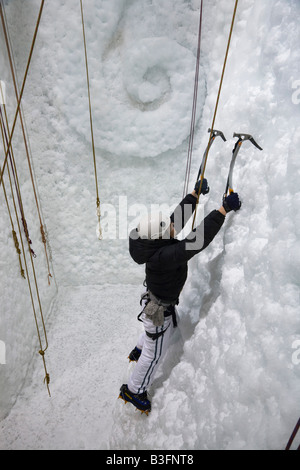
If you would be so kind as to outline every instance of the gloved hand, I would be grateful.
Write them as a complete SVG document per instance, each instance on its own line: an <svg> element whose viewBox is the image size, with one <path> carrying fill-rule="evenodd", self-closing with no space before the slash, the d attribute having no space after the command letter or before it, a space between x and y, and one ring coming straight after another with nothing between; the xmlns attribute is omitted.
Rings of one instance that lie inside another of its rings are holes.
<svg viewBox="0 0 300 470"><path fill-rule="evenodd" d="M226 212L227 213L233 210L236 211L237 211L241 208L241 204L242 204L237 193L232 193L229 195L224 197L223 200L223 206Z"/></svg>
<svg viewBox="0 0 300 470"><path fill-rule="evenodd" d="M207 179L203 178L202 186L201 190L201 194L205 195L208 194L208 193L210 189L208 185ZM200 185L201 183L201 179L200 179L196 182L194 190L198 194L199 192Z"/></svg>

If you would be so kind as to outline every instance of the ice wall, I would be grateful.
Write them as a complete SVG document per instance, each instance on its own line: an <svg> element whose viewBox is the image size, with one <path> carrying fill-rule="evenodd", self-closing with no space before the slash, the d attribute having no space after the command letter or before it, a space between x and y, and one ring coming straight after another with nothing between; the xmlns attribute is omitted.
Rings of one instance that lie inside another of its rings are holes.
<svg viewBox="0 0 300 470"><path fill-rule="evenodd" d="M299 390L299 365L293 358L294 346L299 339L299 157L299 27L299 2L293 1L246 0L240 3L215 127L223 130L229 142L216 141L205 172L212 190L205 200L205 212L218 207L224 190L235 132L252 133L264 150L260 152L248 143L243 145L236 167L233 184L244 202L239 214L230 214L220 235L208 249L190 263L190 276L180 302L181 336L173 347L153 390L153 411L148 420L133 420L132 409L115 410L111 448L203 449L229 448L283 448L297 418ZM118 234L120 213L136 204L177 203L182 194L192 102L199 12L199 1L169 0L159 1L85 0L86 23L100 193L104 228L112 221ZM108 283L142 283L143 269L134 265L128 255L126 237L98 241L96 235L95 187L91 149L80 13L71 0L63 2L55 0L46 4L38 42L24 97L24 107L41 201L47 225L56 278L59 285L72 286ZM6 328L7 358L12 357L14 370L0 366L5 382L5 407L11 404L22 381L35 338L28 296L27 287L16 275L18 264L8 227L7 215L1 205L1 219L6 221L1 234L1 287L4 291L1 315ZM199 108L192 176L196 174L208 138L207 129L211 123L234 3L211 1L204 10ZM37 0L5 2L18 69L22 77L39 4ZM30 229L38 255L39 277L47 312L53 291L47 288L39 232L34 215L34 203L24 162L20 158ZM138 214L131 211L127 218L132 219ZM21 138L17 132L17 144L21 147Z"/></svg>
<svg viewBox="0 0 300 470"><path fill-rule="evenodd" d="M193 260L190 266L190 277L182 296L180 307L182 322L183 350L177 364L163 384L158 380L155 390L153 415L148 422L140 421L132 431L124 424L129 415L117 420L111 439L113 447L125 441L122 429L126 428L126 441L130 448L142 445L146 448L183 449L282 449L285 445L299 413L299 361L295 360L295 351L299 338L299 193L299 102L295 91L299 74L299 30L295 19L299 14L299 2L259 2L247 1L240 4L216 124L226 135L228 142L212 149L206 172L212 189L205 209L213 208L224 190L231 151L234 143L233 132L252 133L264 149L261 153L249 143L243 145L238 158L234 178L234 189L240 193L243 203L241 213L229 215L221 234L206 251ZM233 2L218 2L205 10L203 49L208 92L201 122L202 148L207 144L205 132L212 117L229 28ZM163 373L168 376L167 366Z"/></svg>

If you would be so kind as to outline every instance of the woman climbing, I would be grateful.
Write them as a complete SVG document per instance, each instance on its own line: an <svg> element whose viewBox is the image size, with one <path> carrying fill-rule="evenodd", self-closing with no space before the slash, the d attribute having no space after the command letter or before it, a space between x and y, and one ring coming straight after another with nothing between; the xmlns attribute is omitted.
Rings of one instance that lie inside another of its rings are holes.
<svg viewBox="0 0 300 470"><path fill-rule="evenodd" d="M201 224L197 227L183 240L176 239L176 234L182 230L196 208L198 195L201 187L201 194L207 194L209 190L207 180L203 178L202 185L200 179L196 184L193 192L187 195L177 207L171 217L161 213L151 214L141 220L139 226L130 233L129 244L129 252L136 263L146 265L146 292L142 298L143 310L139 317L144 326L144 331L140 337L136 346L129 355L129 360L137 362L127 384L122 385L119 398L131 403L139 410L148 414L151 410L151 403L146 392L152 383L158 367L167 349L173 330L176 325L176 311L175 307L179 302L180 293L187 279L188 261L207 247L218 233L224 222L226 214L231 211L236 211L240 209L241 205L238 194L233 192L228 196L224 197L222 206L205 217Z"/></svg>

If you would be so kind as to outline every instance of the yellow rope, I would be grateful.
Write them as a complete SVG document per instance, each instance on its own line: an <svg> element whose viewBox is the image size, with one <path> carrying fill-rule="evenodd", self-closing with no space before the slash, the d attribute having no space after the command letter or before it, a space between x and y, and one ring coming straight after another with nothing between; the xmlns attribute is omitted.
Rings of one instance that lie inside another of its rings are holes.
<svg viewBox="0 0 300 470"><path fill-rule="evenodd" d="M227 61L231 40L235 19L239 0L236 0L232 19L227 47L221 77L215 108L212 122L210 135L209 138L209 143L211 139L213 134L216 117L219 103L220 96L223 82ZM194 228L198 203L199 203L199 199L201 192L204 177L209 151L209 146L204 163L202 171L200 185L197 198L197 202L196 209L194 215L193 224L192 228Z"/></svg>
<svg viewBox="0 0 300 470"><path fill-rule="evenodd" d="M44 319L43 316L42 308L37 281L32 252L30 248L30 244L27 236L28 249L30 256L36 291L37 299L39 304L41 320L45 339L45 346L43 349L42 342L33 297L25 254L24 246L21 234L20 225L15 202L13 197L14 207L20 235L25 267L31 300L40 347L39 353L42 357L45 373L45 377L44 381L46 384L49 396L51 396L49 387L50 379L45 360L45 352L48 348L48 342ZM19 97L11 132L8 130L8 120L6 123L9 140L5 150L5 144L4 146L5 158L1 172L0 185L2 184L4 172L8 157L11 153L13 135L15 128L27 77L35 43L39 26L44 5L44 0L42 0L37 21L26 69L21 90ZM21 198L21 196L19 184L17 179L17 188ZM5 104L3 106L7 120ZM22 205L22 213L23 211L23 203ZM11 195L13 196L13 190Z"/></svg>
<svg viewBox="0 0 300 470"><path fill-rule="evenodd" d="M35 186L32 168L30 160L29 150L29 146L27 142L23 117L21 107L19 109L19 115L23 136L26 154L32 183L37 210L40 222L40 226L41 236L44 247L45 254L48 270L48 283L50 286L50 278L52 278L52 275L50 271L50 264L47 249L47 240L45 234L41 213L38 201L37 192ZM14 63L12 50L10 42L5 11L4 7L1 1L0 6L0 14L6 45L10 66L16 98L18 103L19 96ZM1 101L4 102L4 100Z"/></svg>
<svg viewBox="0 0 300 470"><path fill-rule="evenodd" d="M94 168L96 188L96 197L97 195L96 201L98 221L98 230L99 234L97 238L102 239L102 231L100 222L101 216L100 202L98 184L96 160L93 129L92 108L91 102L90 83L89 76L88 61L87 50L85 30L84 17L83 5L82 0L80 0L81 10L81 17L82 23L83 37L85 57L86 72L87 82L88 97L89 103L90 125L91 130L92 148L93 154Z"/></svg>
<svg viewBox="0 0 300 470"><path fill-rule="evenodd" d="M39 341L40 349L39 353L43 352L42 356L45 372L45 378L50 376L47 371L46 364L44 356L45 351L48 349L48 342L46 329L43 314L39 291L34 263L33 258L33 254L30 245L30 240L27 233L25 233L28 246L28 253L29 251L36 292L36 294L39 306L40 314L45 341L45 348L42 347L42 340L35 307L28 269L25 252L20 225L17 208L14 195L10 173L9 166L7 166L11 189L12 198L15 211L15 214L18 226L22 249L24 262L27 278L31 300L37 333ZM12 147L10 154L12 158L14 167L14 171L16 175L16 187L20 200L20 208L22 220L25 220L24 208L22 200L21 192L19 182L17 175L17 170L13 154ZM8 122L6 122L8 136L10 137L10 134L8 126ZM49 382L46 382L47 388L50 397ZM3 131L2 129L3 125L1 120L1 129L3 135ZM5 151L5 142L3 142L4 148ZM5 111L5 104L4 106L3 106Z"/></svg>
<svg viewBox="0 0 300 470"><path fill-rule="evenodd" d="M35 30L28 60L21 89L18 102L12 127L9 142L7 148L5 157L0 176L0 184L1 184L7 161L11 146L13 136L20 107L29 70L30 65L36 40L37 35L45 0L42 0L37 21Z"/></svg>
<svg viewBox="0 0 300 470"><path fill-rule="evenodd" d="M3 179L2 184L3 190L7 208L11 224L12 232L13 239L16 251L19 259L20 271L22 277L25 278L25 273L22 265L21 256L21 252L18 239L17 234L15 230L11 212L8 201L7 194L5 187L4 181ZM2 122L1 125L2 137L4 137L3 135L2 126ZM0 169L1 171L1 166Z"/></svg>
<svg viewBox="0 0 300 470"><path fill-rule="evenodd" d="M4 182L4 178L2 181L2 185L5 199L8 212L11 224L13 238L17 254L18 254L21 275L24 279L25 277L25 273L22 265L21 256L22 253L20 249L17 234L15 230L11 212ZM1 118L0 123L1 131L3 144L3 148L5 148L5 139L3 125L2 120ZM10 176L10 172L9 174L9 178L12 195L12 197L14 197L13 195L12 184ZM2 102L4 103L2 86L0 81L0 91L1 89ZM0 172L1 170L1 165L0 167Z"/></svg>

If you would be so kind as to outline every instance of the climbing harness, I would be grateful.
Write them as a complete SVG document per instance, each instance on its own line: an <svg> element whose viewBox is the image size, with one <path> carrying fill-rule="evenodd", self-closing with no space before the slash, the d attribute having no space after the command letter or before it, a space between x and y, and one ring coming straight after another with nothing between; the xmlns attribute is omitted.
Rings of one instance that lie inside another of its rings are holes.
<svg viewBox="0 0 300 470"><path fill-rule="evenodd" d="M228 56L234 24L239 0L236 0L230 29L228 41L221 76L217 98L213 117L209 139L209 143L213 135L216 117L220 98L223 83L225 72ZM199 189L197 197L196 209L195 209L192 228L194 228L197 212L197 208L202 188L204 176L207 163L209 151L209 144L208 146L208 150L205 157L202 167L201 179L200 182Z"/></svg>
<svg viewBox="0 0 300 470"><path fill-rule="evenodd" d="M143 309L137 317L138 321L142 322L141 317L143 313L151 320L155 326L162 326L166 317L172 316L172 320L174 328L178 327L177 326L177 322L175 305L177 305L178 301L171 303L165 303L153 295L151 291L147 290L146 292L142 294L140 302L141 307L143 304ZM154 340L160 336L165 333L166 329L158 334L151 334L146 332L147 336L151 337Z"/></svg>
<svg viewBox="0 0 300 470"><path fill-rule="evenodd" d="M198 90L199 80L199 70L200 64L201 44L202 24L203 4L203 0L201 0L199 25L198 38L197 56L195 76L194 87L194 92L193 101L191 122L189 140L188 155L187 160L185 180L183 194L183 198L187 195L189 180L191 164L193 148L193 144L194 136L196 115L197 103Z"/></svg>
<svg viewBox="0 0 300 470"><path fill-rule="evenodd" d="M247 140L248 140L257 148L262 151L263 150L256 142L253 137L249 134L241 134L235 133L234 132L233 137L238 137L238 140L235 145L232 153L232 157L230 165L229 170L226 186L224 195L224 199L227 195L229 190L229 194L233 193L234 192L233 187L233 172L237 156L243 143Z"/></svg>
<svg viewBox="0 0 300 470"><path fill-rule="evenodd" d="M84 16L83 5L82 0L80 0L81 10L82 29L83 33L83 37L85 57L86 73L87 83L88 97L89 105L90 125L91 131L92 149L93 155L94 169L96 189L96 202L98 222L98 237L100 241L103 237L102 236L101 222L100 224L101 217L101 213L99 193L98 184L97 170L96 161L95 149L94 138L93 128L92 109L91 101L90 84L89 76L88 61L87 50L85 30Z"/></svg>

